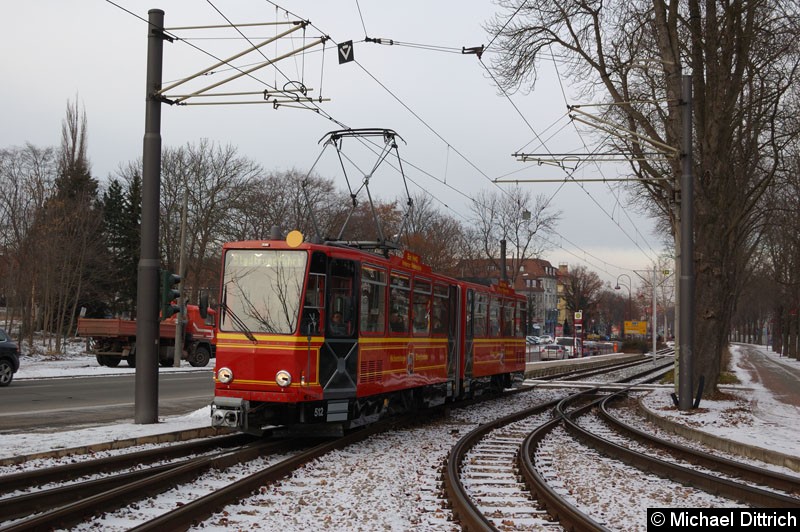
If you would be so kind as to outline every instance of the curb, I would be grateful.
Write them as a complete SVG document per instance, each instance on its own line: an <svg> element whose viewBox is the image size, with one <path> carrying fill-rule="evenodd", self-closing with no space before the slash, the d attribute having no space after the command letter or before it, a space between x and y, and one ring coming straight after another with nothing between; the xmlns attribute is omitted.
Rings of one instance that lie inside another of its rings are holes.
<svg viewBox="0 0 800 532"><path fill-rule="evenodd" d="M751 459L757 460L774 465L788 468L796 472L800 472L800 457L790 455L716 436L700 430L692 428L657 414L644 405L641 397L637 402L640 411L648 421L662 429L690 440L698 442L711 448Z"/></svg>
<svg viewBox="0 0 800 532"><path fill-rule="evenodd" d="M527 379L533 379L545 377L563 372L566 367L578 371L597 367L601 367L605 365L610 358L620 362L627 362L644 358L639 354L628 354L616 353L616 354L577 358L547 361L541 361L527 362L524 377Z"/></svg>

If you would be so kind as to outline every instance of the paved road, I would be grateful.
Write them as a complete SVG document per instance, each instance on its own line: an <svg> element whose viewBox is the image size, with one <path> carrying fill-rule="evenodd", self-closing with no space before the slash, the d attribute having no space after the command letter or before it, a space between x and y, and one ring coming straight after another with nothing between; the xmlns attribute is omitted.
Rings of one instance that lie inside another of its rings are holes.
<svg viewBox="0 0 800 532"><path fill-rule="evenodd" d="M745 344L741 344L742 353L744 354L746 363L750 365L747 368L755 382L759 382L773 393L775 398L787 404L800 407L800 367L780 363L751 346Z"/></svg>
<svg viewBox="0 0 800 532"><path fill-rule="evenodd" d="M0 433L13 432L80 425L97 425L115 421L133 421L135 413L135 378L133 373L129 375L84 377L60 379L15 380L12 386L0 390L2 405L0 409ZM213 396L213 382L210 372L159 373L159 416L188 413L210 404Z"/></svg>

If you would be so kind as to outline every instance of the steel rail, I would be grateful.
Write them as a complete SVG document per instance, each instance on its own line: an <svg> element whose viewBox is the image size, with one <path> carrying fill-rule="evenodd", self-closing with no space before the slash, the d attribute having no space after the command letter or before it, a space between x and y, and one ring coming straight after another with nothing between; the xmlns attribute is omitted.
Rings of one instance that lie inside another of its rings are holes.
<svg viewBox="0 0 800 532"><path fill-rule="evenodd" d="M192 458L178 465L112 489L89 495L80 494L81 484L74 487L72 503L51 510L10 524L1 528L3 532L18 532L36 529L45 530L64 527L68 528L86 518L101 512L111 511L133 501L162 492L178 484L195 478L212 467L223 468L244 461L254 459L269 451L274 451L276 446L286 444L264 441L257 441L238 449L229 451L219 456L204 456Z"/></svg>
<svg viewBox="0 0 800 532"><path fill-rule="evenodd" d="M289 475L301 466L332 451L340 449L363 440L371 436L391 429L400 424L418 421L420 416L407 415L380 422L332 441L318 445L269 467L255 474L246 477L196 500L187 503L182 506L132 529L136 532L174 530L183 530L195 523L201 522L230 504L237 502L255 492L265 484L279 480Z"/></svg>
<svg viewBox="0 0 800 532"><path fill-rule="evenodd" d="M726 474L789 493L795 493L800 494L800 477L780 473L716 455L674 442L662 439L631 426L621 419L613 415L609 410L610 403L620 398L621 394L614 394L604 399L599 406L600 413L604 420L619 432L646 444L662 448L674 455L682 455L683 460L688 456L688 461Z"/></svg>
<svg viewBox="0 0 800 532"><path fill-rule="evenodd" d="M584 409L568 412L564 411L564 404L560 404L556 409L568 432L600 452L614 459L622 461L638 469L712 493L760 507L775 508L800 508L800 499L754 487L709 474L697 471L631 450L599 436L580 426L574 419L589 410Z"/></svg>
<svg viewBox="0 0 800 532"><path fill-rule="evenodd" d="M460 477L460 473L467 453L488 433L500 427L527 417L538 414L554 407L560 400L555 400L526 409L482 425L473 430L460 439L452 448L447 458L443 478L445 490L455 515L460 522L462 529L469 531L490 530L498 530L491 522L477 507L466 492Z"/></svg>
<svg viewBox="0 0 800 532"><path fill-rule="evenodd" d="M217 448L228 448L238 446L255 439L251 436L240 434L224 435L173 445L156 447L151 449L90 460L52 467L32 470L2 476L4 480L0 484L0 494L41 485L50 482L69 480L100 472L117 471L123 468L166 460L180 458L193 454L205 452Z"/></svg>
<svg viewBox="0 0 800 532"><path fill-rule="evenodd" d="M554 519L557 519L564 528L576 532L610 532L610 530L593 519L567 500L552 488L535 466L535 454L542 441L557 427L562 423L562 417L557 417L536 429L523 441L518 454L518 464L520 472L532 494ZM560 401L556 407L556 412L562 403L569 401L585 400L593 395L594 389L570 396ZM581 408L591 408L593 402Z"/></svg>

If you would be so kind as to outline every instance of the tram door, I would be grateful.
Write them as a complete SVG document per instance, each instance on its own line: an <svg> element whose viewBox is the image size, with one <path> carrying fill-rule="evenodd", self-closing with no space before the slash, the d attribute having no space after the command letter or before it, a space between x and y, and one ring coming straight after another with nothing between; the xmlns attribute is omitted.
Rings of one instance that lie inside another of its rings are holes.
<svg viewBox="0 0 800 532"><path fill-rule="evenodd" d="M354 398L356 391L357 353L357 316L355 301L358 265L355 261L333 258L328 263L328 276L324 332L325 340L319 354L319 382L323 389L323 399ZM328 421L346 419L347 411L333 412L329 403Z"/></svg>
<svg viewBox="0 0 800 532"><path fill-rule="evenodd" d="M464 348L464 391L468 393L470 390L470 383L473 377L474 338L475 332L475 295L472 289L466 290L465 313L466 317L465 321Z"/></svg>
<svg viewBox="0 0 800 532"><path fill-rule="evenodd" d="M460 320L462 304L460 293L457 286L449 286L448 295L448 322L447 326L448 336L448 378L453 384L453 396L458 397L461 392L461 383L459 377L458 371L461 366L460 333Z"/></svg>

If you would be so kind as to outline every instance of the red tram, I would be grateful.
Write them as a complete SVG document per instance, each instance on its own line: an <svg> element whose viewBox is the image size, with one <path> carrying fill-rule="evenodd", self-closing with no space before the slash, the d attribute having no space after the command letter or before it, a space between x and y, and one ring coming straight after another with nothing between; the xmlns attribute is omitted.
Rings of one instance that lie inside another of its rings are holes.
<svg viewBox="0 0 800 532"><path fill-rule="evenodd" d="M280 426L293 433L330 434L371 422L388 413L435 405L490 389L508 387L524 374L526 302L505 283L488 286L435 274L413 254L388 257L344 244L312 244L304 241L296 231L285 240L231 242L223 245L223 266L216 340L215 395L212 405L212 425L230 427L260 435L269 427Z"/></svg>

